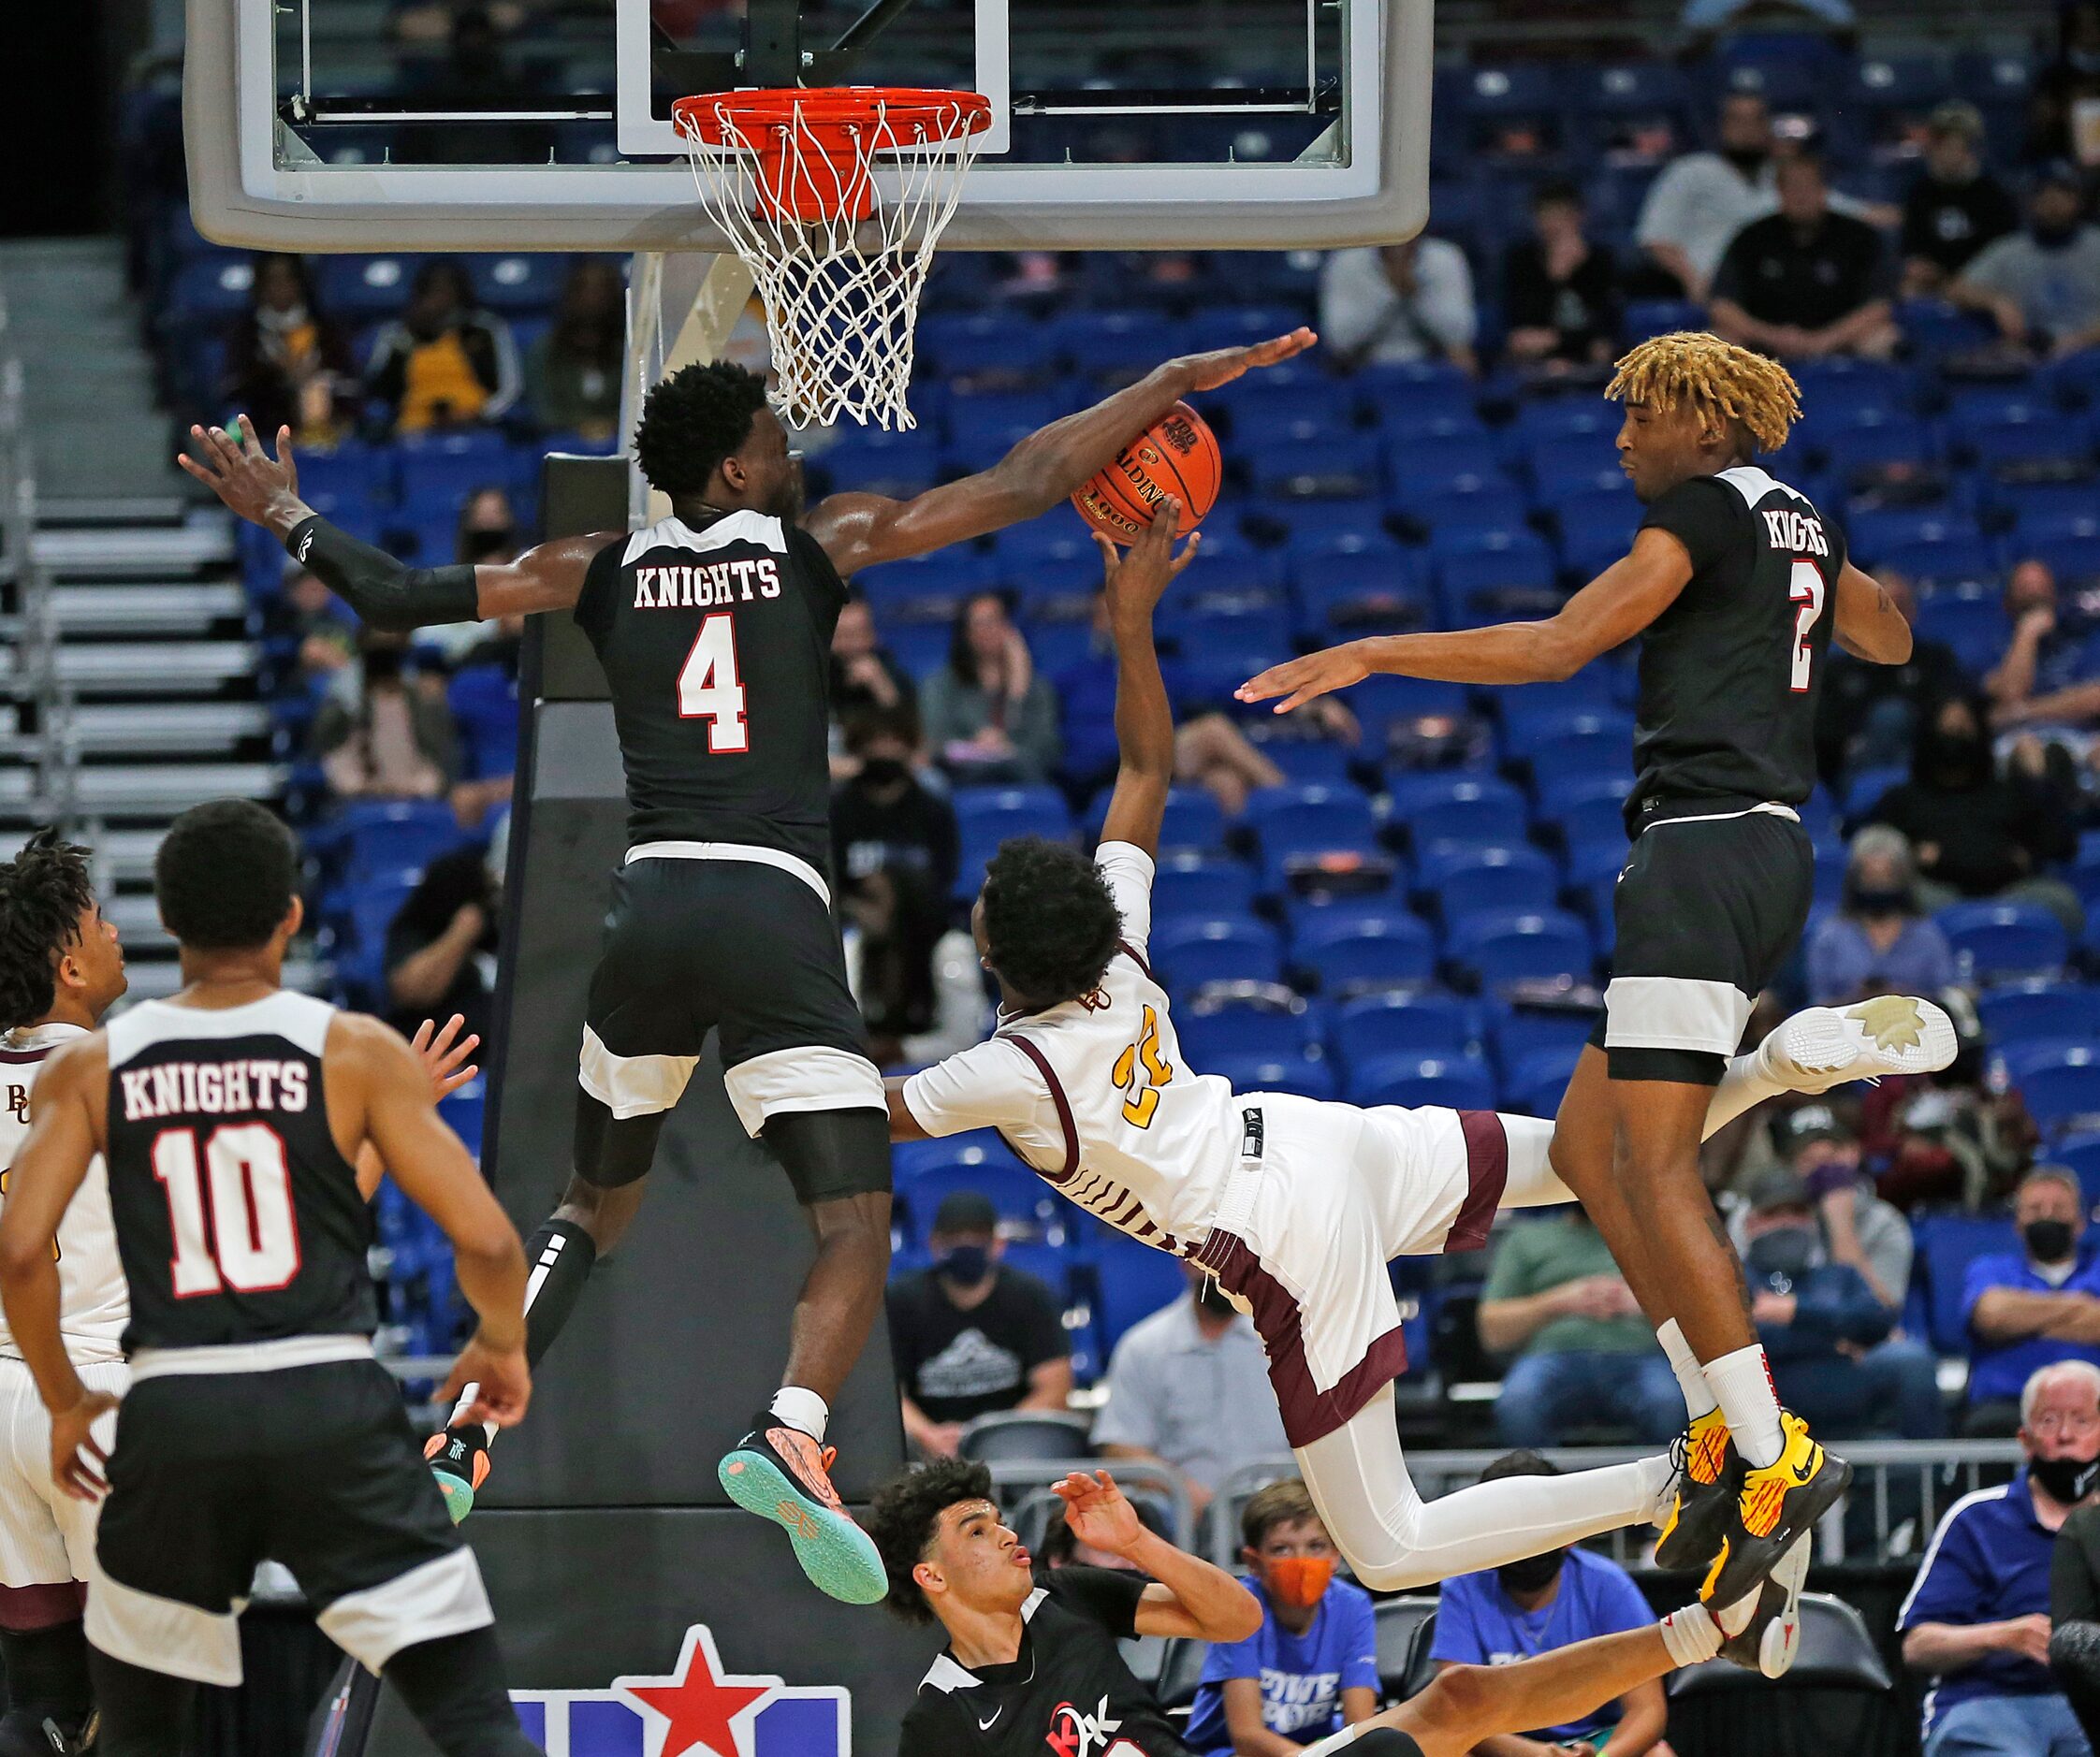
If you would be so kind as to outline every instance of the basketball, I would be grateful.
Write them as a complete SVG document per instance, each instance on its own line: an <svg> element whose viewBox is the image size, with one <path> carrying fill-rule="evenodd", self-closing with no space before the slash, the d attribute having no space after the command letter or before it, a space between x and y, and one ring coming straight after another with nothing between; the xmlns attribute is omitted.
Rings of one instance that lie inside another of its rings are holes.
<svg viewBox="0 0 2100 1757"><path fill-rule="evenodd" d="M1195 530L1215 504L1221 474L1221 455L1215 435L1200 414L1185 403L1176 402L1172 411L1120 452L1113 463L1093 477L1072 496L1072 504L1091 527L1117 543L1132 543L1151 520L1153 508L1163 496L1174 495L1183 507L1176 535L1184 538Z"/></svg>

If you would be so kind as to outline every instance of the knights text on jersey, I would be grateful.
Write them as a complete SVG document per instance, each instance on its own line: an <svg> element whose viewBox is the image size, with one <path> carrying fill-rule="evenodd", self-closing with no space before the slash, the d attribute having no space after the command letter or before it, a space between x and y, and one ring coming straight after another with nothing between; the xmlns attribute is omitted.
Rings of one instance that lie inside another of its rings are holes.
<svg viewBox="0 0 2100 1757"><path fill-rule="evenodd" d="M631 845L673 840L744 844L793 853L822 872L829 864L827 733L830 638L847 590L820 544L798 527L753 511L740 511L693 529L672 517L606 546L591 562L574 615L597 651L606 675L626 777Z"/></svg>
<svg viewBox="0 0 2100 1757"><path fill-rule="evenodd" d="M1070 1567L1045 1573L1023 1606L1024 1634L1015 1661L971 1670L945 1650L934 1661L903 1721L897 1757L1187 1757L1186 1749L1152 1694L1132 1676L1116 1645L1134 1634L1134 1618L1147 1581L1138 1575L1087 1567Z"/></svg>
<svg viewBox="0 0 2100 1757"><path fill-rule="evenodd" d="M1123 940L1096 992L1039 1012L1005 1017L994 1037L911 1077L902 1090L905 1106L928 1135L944 1136L984 1125L999 1128L1026 1161L1071 1199L1146 1243L1174 1251L1207 1227L1245 1132L1229 1081L1193 1072L1181 1053L1165 993L1145 964L1154 862L1132 844L1103 842L1095 859L1122 915Z"/></svg>
<svg viewBox="0 0 2100 1757"><path fill-rule="evenodd" d="M1650 505L1641 526L1670 531L1686 547L1694 572L1681 594L1642 634L1635 762L1638 778L1627 810L1633 831L1664 802L1712 800L1721 804L1801 803L1816 781L1813 725L1834 617L1836 583L1845 562L1845 541L1806 498L1753 465L1683 483Z"/></svg>
<svg viewBox="0 0 2100 1757"><path fill-rule="evenodd" d="M60 1223L55 1241L60 1279L60 1326L68 1355L76 1365L122 1358L122 1338L129 1314L127 1293L113 1226L105 1162L96 1154ZM28 1132L30 1091L45 1059L66 1041L89 1035L82 1027L56 1024L22 1029L0 1038L0 1084L8 1102L0 1112L0 1203L10 1183L7 1172ZM20 1352L0 1317L0 1356L20 1358Z"/></svg>
<svg viewBox="0 0 2100 1757"><path fill-rule="evenodd" d="M212 1010L146 1001L107 1026L109 1067L107 1126L109 1197L133 1307L125 1351L251 1343L308 1335L370 1335L376 1325L376 1299L366 1259L373 1235L371 1212L329 1129L323 1062L332 1007L305 995L282 991L242 1007Z"/></svg>

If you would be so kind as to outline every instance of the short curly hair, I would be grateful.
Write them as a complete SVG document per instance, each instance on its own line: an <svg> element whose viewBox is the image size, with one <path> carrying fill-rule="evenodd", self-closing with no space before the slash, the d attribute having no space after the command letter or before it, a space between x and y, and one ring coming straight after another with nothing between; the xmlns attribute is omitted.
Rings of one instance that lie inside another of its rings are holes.
<svg viewBox="0 0 2100 1757"><path fill-rule="evenodd" d="M911 1571L929 1555L941 1513L964 1501L995 1501L989 1467L978 1460L948 1458L914 1467L876 1492L867 1521L867 1530L882 1559L889 1582L885 1605L905 1621L922 1625L934 1621L933 1610Z"/></svg>
<svg viewBox="0 0 2100 1757"><path fill-rule="evenodd" d="M13 861L0 866L0 1030L13 1030L41 1019L54 1005L56 966L79 936L80 915L96 904L89 866L90 849L60 840L54 828L36 831Z"/></svg>
<svg viewBox="0 0 2100 1757"><path fill-rule="evenodd" d="M1098 866L1072 847L1034 835L1004 841L988 864L982 893L989 964L1014 992L1035 1006L1053 1006L1093 992L1100 984L1124 930L1118 908Z"/></svg>
<svg viewBox="0 0 2100 1757"><path fill-rule="evenodd" d="M647 395L634 442L642 473L652 486L668 495L694 495L704 492L722 460L739 451L750 435L753 420L767 402L764 377L730 361L690 364L659 382Z"/></svg>
<svg viewBox="0 0 2100 1757"><path fill-rule="evenodd" d="M287 826L267 807L248 799L224 799L194 806L175 819L154 856L154 890L163 924L185 949L195 951L248 951L267 945L283 922L298 892L298 848Z"/></svg>

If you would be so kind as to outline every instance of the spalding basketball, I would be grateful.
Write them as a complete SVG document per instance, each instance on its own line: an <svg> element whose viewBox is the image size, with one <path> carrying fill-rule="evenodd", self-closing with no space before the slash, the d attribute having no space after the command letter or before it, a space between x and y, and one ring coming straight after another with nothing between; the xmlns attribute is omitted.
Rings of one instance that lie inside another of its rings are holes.
<svg viewBox="0 0 2100 1757"><path fill-rule="evenodd" d="M1215 503L1221 475L1221 457L1216 437L1199 414L1179 401L1166 415L1121 451L1112 464L1090 479L1072 497L1073 505L1091 527L1117 543L1131 544L1152 521L1154 506L1167 495L1177 498L1182 508L1177 535L1184 537L1195 530Z"/></svg>

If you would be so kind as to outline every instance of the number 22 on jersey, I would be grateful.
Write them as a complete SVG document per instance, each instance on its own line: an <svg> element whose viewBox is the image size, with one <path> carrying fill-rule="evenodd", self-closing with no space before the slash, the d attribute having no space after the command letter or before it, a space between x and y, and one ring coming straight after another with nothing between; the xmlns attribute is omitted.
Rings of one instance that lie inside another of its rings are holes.
<svg viewBox="0 0 2100 1757"><path fill-rule="evenodd" d="M708 720L708 748L711 754L743 753L749 750L745 688L739 676L733 614L722 613L706 616L678 678L680 719Z"/></svg>
<svg viewBox="0 0 2100 1757"><path fill-rule="evenodd" d="M1112 1078L1125 1095L1122 1112L1126 1120L1139 1129L1148 1128L1159 1103L1159 1089L1171 1082L1174 1069L1159 1055L1156 1009L1146 1005L1143 1009L1143 1031L1139 1038L1123 1051L1112 1069Z"/></svg>
<svg viewBox="0 0 2100 1757"><path fill-rule="evenodd" d="M1814 655L1809 644L1810 632L1825 608L1827 588L1822 573L1813 561L1797 559L1790 571L1790 599L1800 606L1796 613L1790 672L1790 688L1794 693L1808 691Z"/></svg>

